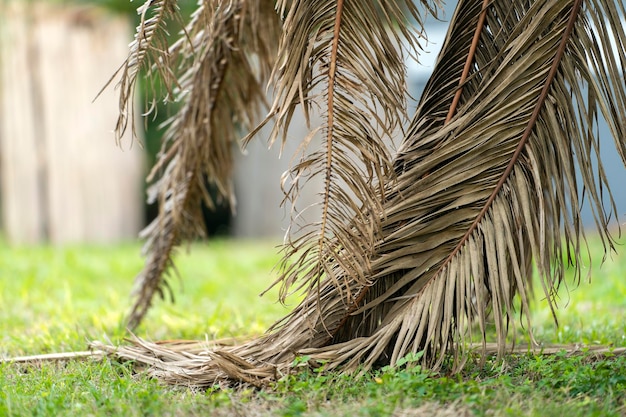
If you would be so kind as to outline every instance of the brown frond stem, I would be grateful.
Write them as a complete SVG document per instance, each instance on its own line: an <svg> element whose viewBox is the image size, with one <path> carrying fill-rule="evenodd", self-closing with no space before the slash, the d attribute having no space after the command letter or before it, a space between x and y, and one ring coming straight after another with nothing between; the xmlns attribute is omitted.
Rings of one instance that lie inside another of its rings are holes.
<svg viewBox="0 0 626 417"><path fill-rule="evenodd" d="M459 86L456 92L444 123L447 124L452 118L455 112L462 93L464 83L469 73L471 66L474 61L474 57L486 17L487 8L490 0L484 0L477 25L459 83ZM327 343L335 337L337 333L346 323L353 312L357 311L359 304L364 300L368 293L370 286L364 286L359 292L354 301L350 305L346 314L335 328L331 330L327 330L329 335ZM336 56L338 36L341 16L339 12L343 4L343 0L338 1L338 12L337 21L335 28L332 57ZM335 74L335 63L332 59L329 74L330 81L333 82ZM330 153L328 153L327 178L327 185L330 177ZM333 99L332 92L332 88L329 92L329 108L331 108ZM327 140L329 148L332 140L332 135L329 129ZM329 112L329 126L331 125L332 119L332 112Z"/></svg>
<svg viewBox="0 0 626 417"><path fill-rule="evenodd" d="M161 287L163 283L163 277L170 265L172 252L180 244L182 226L178 222L184 221L182 217L176 220L173 206L170 212L163 213L166 218L154 221L165 223L170 222L171 226L166 225L159 227L160 233L156 250L151 246L149 252L149 259L146 263L146 268L140 276L148 284L141 284L140 290L132 307L127 322L127 328L132 331L141 323L152 303L155 292L161 291ZM156 176L158 170L168 163L172 163L175 155L184 153L184 142L174 142L167 151L155 165L148 176L148 181ZM177 207L177 211L183 215L191 201L192 192L191 187L202 179L198 177L196 169L190 171L183 197L178 201L174 202ZM224 84L224 75L228 68L228 64L221 55L219 63L219 75L212 88L212 97L219 97ZM162 207L168 206L164 200L160 202ZM157 268L151 268L154 262Z"/></svg>
<svg viewBox="0 0 626 417"><path fill-rule="evenodd" d="M451 120L454 115L463 90L463 85L465 82L469 73L471 66L474 61L475 54L486 17L487 8L490 0L484 0L478 22L470 48L459 83L459 86L455 94L445 121L445 125Z"/></svg>
<svg viewBox="0 0 626 417"><path fill-rule="evenodd" d="M326 155L324 198L322 218L322 223L320 229L320 235L318 244L320 256L323 252L323 245L327 222L328 217L329 197L331 185L332 165L333 134L334 114L334 92L337 67L337 58L343 8L343 0L337 1L337 7L332 44L329 69L328 74L329 81L328 98L328 113L326 143L327 150Z"/></svg>

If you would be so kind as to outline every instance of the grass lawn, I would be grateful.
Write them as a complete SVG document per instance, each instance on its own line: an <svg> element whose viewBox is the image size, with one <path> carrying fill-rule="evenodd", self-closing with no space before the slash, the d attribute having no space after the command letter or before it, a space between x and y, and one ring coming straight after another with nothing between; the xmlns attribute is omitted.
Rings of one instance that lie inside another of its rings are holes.
<svg viewBox="0 0 626 417"><path fill-rule="evenodd" d="M626 416L626 357L607 355L598 358L588 355L568 357L562 353L554 356L521 355L508 357L504 362L489 361L483 369L470 364L461 375L433 374L417 366L375 370L361 378L307 371L284 378L266 391L220 389L198 392L168 387L134 372L132 365L106 360L85 360L21 365L8 363L0 364L0 416L275 416L453 416L460 415L517 416ZM108 337L114 343L123 343L122 317L128 307L133 278L143 265L138 243L112 247L12 248L0 242L0 357L85 350L88 341ZM195 339L256 335L288 310L276 302L276 291L262 298L257 295L274 279L272 268L279 258L273 245L267 242L214 241L179 252L177 263L182 280L171 278L177 303L157 302L137 334L151 340L180 338ZM538 296L535 305L535 336L544 343L576 343L626 346L626 247L600 267L601 248L594 242L592 284L584 280L576 290L562 293L558 329L552 322L546 305Z"/></svg>

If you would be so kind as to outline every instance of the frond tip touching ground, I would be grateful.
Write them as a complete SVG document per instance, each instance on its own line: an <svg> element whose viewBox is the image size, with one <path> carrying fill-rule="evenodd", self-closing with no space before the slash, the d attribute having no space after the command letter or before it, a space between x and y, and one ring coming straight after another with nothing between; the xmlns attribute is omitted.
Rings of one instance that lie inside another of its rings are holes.
<svg viewBox="0 0 626 417"><path fill-rule="evenodd" d="M172 251L183 241L204 235L205 228L202 205L212 208L224 200L234 211L235 203L232 180L233 162L232 151L240 136L239 127L251 129L265 100L262 82L269 74L275 55L273 44L280 31L278 19L270 5L263 2L208 0L201 3L178 41L165 49L158 49L149 70L152 77L160 77L168 92L181 106L167 122L161 151L148 179L154 183L149 191L149 202L159 202L159 215L142 233L146 258L145 267L136 280L133 305L128 320L128 327L133 330L141 321L148 310L156 293L162 295L170 289L164 277L173 269ZM133 85L137 76L123 75L123 85ZM135 62L134 55L144 56L133 49L129 61ZM154 54L155 50L146 46L146 53ZM141 23L139 30L143 30L147 23ZM147 3L144 7L157 7Z"/></svg>
<svg viewBox="0 0 626 417"><path fill-rule="evenodd" d="M247 361L236 354L238 348L209 346L206 342L184 343L180 344L174 341L167 343L154 343L135 338L124 346L114 347L94 341L90 347L96 355L106 355L148 366L148 373L166 383L200 389L207 389L223 382L242 384L262 388L291 372L297 372L298 367L284 364L280 367L273 364L259 364ZM617 356L626 355L626 348L617 348L602 346L568 345L552 345L539 348L528 346L509 347L508 352L513 355L548 355L565 354L569 356L580 355L593 355L599 358L608 355ZM501 347L494 343L484 345L468 346L468 350L472 352L480 351L481 355L496 356Z"/></svg>

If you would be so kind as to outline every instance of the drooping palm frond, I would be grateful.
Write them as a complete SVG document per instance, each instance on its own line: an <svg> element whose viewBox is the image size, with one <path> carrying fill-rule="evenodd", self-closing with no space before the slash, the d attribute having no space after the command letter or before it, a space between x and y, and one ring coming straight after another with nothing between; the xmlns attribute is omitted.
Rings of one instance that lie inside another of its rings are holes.
<svg viewBox="0 0 626 417"><path fill-rule="evenodd" d="M135 346L119 348L116 355L149 364L154 375L171 382L204 387L218 380L236 380L259 384L287 370L298 353L324 362L325 369L366 369L376 363L394 364L406 353L424 351L424 360L432 367L440 366L446 354L453 354L458 369L463 365L469 343L480 342L486 350L486 318L491 314L497 332L496 351L503 354L519 308L527 317L531 262L535 261L547 299L552 301L567 263L579 268L584 254L580 221L581 197L588 195L605 247L613 248L601 190L608 189L599 158L598 115L606 120L621 158L626 164L626 88L623 71L626 60L626 37L622 23L625 13L623 3L604 0L460 0L439 59L401 148L393 161L394 170L380 187L373 187L382 210L346 220L345 228L372 238L371 249L357 274L333 254L312 261L308 267L325 271L317 288L312 287L302 303L261 338L238 346L184 351L136 340ZM472 329L481 331L477 341L472 339ZM339 239L328 247L346 247ZM579 167L582 185L577 182L575 168ZM378 226L361 227L360 222Z"/></svg>
<svg viewBox="0 0 626 417"><path fill-rule="evenodd" d="M221 200L226 200L234 210L235 205L232 182L232 149L239 136L238 128L252 128L265 97L261 81L268 76L275 56L274 46L279 33L279 22L270 2L206 0L201 3L178 41L170 47L159 51L159 55L152 59L151 71L155 74L169 74L171 82L168 88L182 106L166 123L167 127L158 160L149 177L149 181L158 178L150 190L149 201L159 201L159 215L141 234L146 240L144 251L147 257L145 267L136 280L135 299L128 321L128 328L135 328L146 313L156 292L162 295L167 283L163 277L172 267L172 251L182 240L204 235L205 227L201 209L203 201L210 209ZM209 191L209 186L217 191L212 195ZM132 86L134 78L125 82Z"/></svg>
<svg viewBox="0 0 626 417"><path fill-rule="evenodd" d="M580 196L575 170L578 165L602 237L609 248L613 246L599 189L608 189L598 154L597 113L606 119L622 159L626 162L626 91L623 75L626 37L620 20L624 15L623 5L605 1L573 1L547 0L513 2L508 1L460 1L443 48L405 141L395 159L397 179L384 204L383 232L376 244L371 261L374 285L362 287L354 296L356 302L341 313L332 308L320 320L331 317L334 322L316 326L319 334L324 327L332 330L326 346L302 351L335 366L371 365L379 360L392 364L409 352L425 351L424 359L439 367L446 353L460 353L471 340L470 329L478 326L485 344L487 317L491 311L500 353L504 353L509 327L514 327L517 308L527 317L531 259L536 263L547 300L552 300L563 275L565 261L579 270L584 251L581 247ZM513 303L514 295L521 295L518 308ZM462 366L464 355L457 355L457 365Z"/></svg>
<svg viewBox="0 0 626 417"><path fill-rule="evenodd" d="M382 207L376 191L393 172L389 138L405 119L406 93L405 54L417 51L419 36L410 21L421 29L421 12L413 1L279 0L276 5L280 15L284 16L283 33L273 74L275 99L269 114L277 119L269 140L271 144L281 135L283 144L294 112L299 105L309 126L312 107L319 107L322 121L321 126L313 126L307 139L302 137L295 164L283 180L286 203L292 207L292 221L281 265L282 300L291 291L294 284L299 281L299 288L315 287L322 276L334 277L334 269L326 267L331 259L339 263L344 271L361 282L368 282L368 271L361 266L367 265L373 236L379 224L370 220L377 219ZM322 183L318 206L321 213L318 222L296 208L301 188L319 179Z"/></svg>
<svg viewBox="0 0 626 417"><path fill-rule="evenodd" d="M492 312L501 354L510 327L515 325L514 295L519 294L521 312L527 314L532 259L536 262L548 300L552 299L564 272L563 258L580 269L582 255L580 216L581 197L574 167L579 166L584 187L590 197L601 235L612 248L598 181L608 190L597 151L599 138L593 136L599 111L608 122L618 150L624 159L624 115L625 91L621 68L624 61L624 32L619 20L624 10L598 1L582 7L580 2L539 1L519 4L469 1L459 3L442 51L406 139L394 161L397 175L383 197L382 233L378 236L369 262L373 285L363 285L351 278L339 289L334 280L326 279L318 292L312 292L291 314L273 328L272 343L325 361L325 367L371 365L377 361L393 364L406 353L425 350L431 365L438 366L447 352L461 352L473 327L479 326L484 344L487 317ZM342 265L330 262L328 266L343 275ZM348 293L353 303L346 305L341 298Z"/></svg>
<svg viewBox="0 0 626 417"><path fill-rule="evenodd" d="M137 78L142 70L154 69L154 72L158 74L168 92L171 93L173 87L176 83L176 77L171 71L170 55L164 52L169 50L167 25L174 20L180 21L180 16L178 12L177 0L148 0L136 10L140 17L140 23L136 29L135 38L129 47L129 56L105 86L103 90L119 75L119 115L116 126L116 133L118 140L122 137L130 122L133 135L136 138L134 104ZM154 96L154 84L149 84L153 89Z"/></svg>

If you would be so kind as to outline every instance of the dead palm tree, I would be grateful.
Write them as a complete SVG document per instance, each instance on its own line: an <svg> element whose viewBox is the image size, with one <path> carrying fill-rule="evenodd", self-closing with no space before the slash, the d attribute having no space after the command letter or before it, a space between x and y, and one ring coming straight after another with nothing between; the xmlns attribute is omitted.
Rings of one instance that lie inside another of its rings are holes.
<svg viewBox="0 0 626 417"><path fill-rule="evenodd" d="M580 261L586 252L580 214L583 195L589 199L604 247L614 249L603 200L616 212L599 157L598 117L605 119L622 160L626 163L626 88L623 70L626 60L623 1L601 0L460 0L451 20L445 43L399 150L393 156L384 141L403 122L405 87L404 54L419 52L420 22L425 13L436 13L437 5L407 1L301 0L204 0L177 44L164 45L165 20L176 15L175 0L149 0L140 10L144 17L122 75L122 116L126 115L138 69L147 68L162 77L172 97L184 104L170 121L156 173L154 197L161 202L161 215L146 229L148 262L137 283L137 300L129 320L132 328L142 319L153 295L167 287L163 276L171 266L170 252L182 240L200 232L199 201L211 202L202 180L208 176L225 199L230 199L231 144L238 138L236 125L255 133L254 118L264 97L261 86L269 78L276 98L264 123L276 123L271 140L285 132L296 107L319 106L325 122L303 140L300 157L283 184L288 200L293 202L311 177L323 178L322 213L319 223L305 224L296 237L286 243L281 272L282 297L294 291L305 291L303 302L262 337L237 346L155 344L136 339L134 346L98 347L149 365L154 374L174 383L206 387L218 380L236 380L259 384L287 370L297 354L325 363L326 369L366 369L377 363L395 364L405 354L422 352L425 363L437 368L448 355L459 370L476 341L486 350L487 317L495 323L497 353L504 353L519 311L527 330L532 261L551 307L566 265L574 265L580 278ZM321 135L321 148L314 148L314 132ZM416 20L417 32L405 22Z"/></svg>

